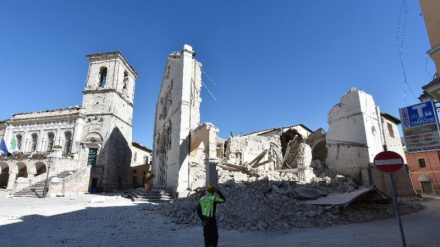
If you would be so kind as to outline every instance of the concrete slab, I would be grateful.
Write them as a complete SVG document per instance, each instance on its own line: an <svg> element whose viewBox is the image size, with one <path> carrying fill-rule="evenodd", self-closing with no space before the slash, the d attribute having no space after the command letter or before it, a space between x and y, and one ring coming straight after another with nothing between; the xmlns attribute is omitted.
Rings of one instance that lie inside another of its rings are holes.
<svg viewBox="0 0 440 247"><path fill-rule="evenodd" d="M305 201L306 204L321 205L347 205L352 201L358 197L367 193L376 190L373 188L363 188L349 193L337 194L332 194L325 197L317 198L319 199L313 200Z"/></svg>

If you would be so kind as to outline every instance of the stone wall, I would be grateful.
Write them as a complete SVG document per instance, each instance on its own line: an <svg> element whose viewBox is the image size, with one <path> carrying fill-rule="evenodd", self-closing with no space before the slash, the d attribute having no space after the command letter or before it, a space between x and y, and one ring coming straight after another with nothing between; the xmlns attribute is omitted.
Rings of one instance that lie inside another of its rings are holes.
<svg viewBox="0 0 440 247"><path fill-rule="evenodd" d="M255 136L241 136L231 137L226 141L227 145L226 154L226 158L225 162L237 165L243 165L252 161L253 160L264 151L272 149L271 143L275 143L277 147L281 147L280 137L278 135L272 136ZM269 160L270 156L269 151L260 161L259 163L268 161L268 163L264 165L257 167L257 170L272 170L276 169L275 165L275 161L270 161Z"/></svg>
<svg viewBox="0 0 440 247"><path fill-rule="evenodd" d="M417 194L414 189L405 164L399 171L392 173L395 188L396 196L413 196ZM392 197L392 189L390 179L390 173L386 173L378 170L374 165L370 165L371 176L372 178L372 182L376 188L391 197Z"/></svg>
<svg viewBox="0 0 440 247"><path fill-rule="evenodd" d="M338 104L331 109L328 115L329 130L326 135L326 141L328 152L326 160L326 164L332 169L343 175L356 177L362 168L366 168L371 161L369 150L369 146L367 141L371 132L366 133L368 126L373 125L374 118L378 119L375 109L375 105L372 96L355 89L350 89L350 91L343 96ZM376 129L379 129L377 120Z"/></svg>
<svg viewBox="0 0 440 247"><path fill-rule="evenodd" d="M188 184L188 189L192 190L196 188L205 186L209 179L210 175L216 173L215 166L218 162L222 157L217 157L217 134L219 130L213 124L209 123L205 123L199 127L192 132L190 137L191 141L190 156L189 155L190 164L188 172L189 172L189 178L187 181L183 180L180 180L180 183L184 184Z"/></svg>
<svg viewBox="0 0 440 247"><path fill-rule="evenodd" d="M49 177L55 176L60 173L67 171L75 171L80 169L79 164L77 159L69 158L47 158L45 159L24 159L20 160L12 159L5 159L0 162L0 167L9 167L9 171L8 182L7 188L16 191L30 186L31 185L43 180L47 177L47 172L49 172ZM19 174L19 170L24 169L22 168L26 167L27 177L17 177ZM37 174L38 170L43 167L46 167L46 171L42 174ZM19 185L14 185L14 181L18 181Z"/></svg>
<svg viewBox="0 0 440 247"><path fill-rule="evenodd" d="M440 194L440 156L438 151L430 151L432 152L408 153L405 154L408 162L408 166L410 174L411 179L415 190L419 193L431 193ZM426 186L425 188L423 184Z"/></svg>
<svg viewBox="0 0 440 247"><path fill-rule="evenodd" d="M153 172L157 175L154 179L155 184L179 191L186 191L188 187L189 172L189 147L190 143L189 136L190 132L198 127L200 120L200 109L201 69L202 65L194 59L195 53L190 45L184 45L182 52L174 52L168 58L156 107L153 141Z"/></svg>
<svg viewBox="0 0 440 247"><path fill-rule="evenodd" d="M395 122L392 121L382 116L381 120L382 126L382 130L385 134L384 135L384 143L386 144L387 148L388 151L392 151L398 153L403 159L404 163L407 163L406 160L405 154L402 143L399 130L398 127ZM377 151L380 152L384 150L382 149Z"/></svg>
<svg viewBox="0 0 440 247"><path fill-rule="evenodd" d="M0 121L0 142L4 137L5 131L7 127L6 122L2 121ZM4 154L3 153L0 149L0 154Z"/></svg>
<svg viewBox="0 0 440 247"><path fill-rule="evenodd" d="M60 195L66 196L86 193L89 191L90 181L90 176L91 166L86 166L79 171L63 179L58 178L54 178L50 181L49 186L48 197L62 196Z"/></svg>
<svg viewBox="0 0 440 247"><path fill-rule="evenodd" d="M88 154L91 148L98 148L98 156L92 173L93 179L97 179L98 181L96 186L104 191L109 192L120 189L127 189L132 187L132 179L130 169L130 164L132 156L131 150L132 136L132 121L135 80L139 77L120 52L110 52L90 55L87 56L90 62L88 75L83 100L83 105L87 115L85 118L85 125L80 139L83 144L81 162L86 162Z"/></svg>
<svg viewBox="0 0 440 247"><path fill-rule="evenodd" d="M77 159L71 158L51 158L50 162L51 168L51 170L50 170L53 175L53 173L57 174L66 171L75 171L80 169L81 168L82 168L80 163L79 163ZM83 164L84 167L87 164Z"/></svg>
<svg viewBox="0 0 440 247"><path fill-rule="evenodd" d="M373 163L376 155L384 150L384 145L387 145L387 150L397 152L403 157L403 149L396 123L385 117L381 116L380 109L376 106L372 96L362 91L353 88L341 98L340 102L331 109L328 115L329 130L326 135L326 143L328 151L326 162L329 168L340 174L361 180L363 185L368 186L376 182L384 180L382 178L373 180L369 173L369 165ZM407 191L408 174L401 173L395 177L404 176L398 179L402 180L400 190Z"/></svg>
<svg viewBox="0 0 440 247"><path fill-rule="evenodd" d="M27 113L17 114L9 121L10 123L9 127L5 129L5 141L8 145L10 147L11 140L19 134L21 137L20 152L30 153L31 152L47 152L49 143L48 137L49 133L54 134L53 145L61 145L64 151L66 143L65 133L69 131L72 136L77 130L76 122L78 118L81 118L84 111L79 107L71 107L69 108ZM36 149L32 151L33 139L32 135L37 135L37 140ZM72 143L72 150L77 148L75 143ZM13 149L8 151L12 153Z"/></svg>

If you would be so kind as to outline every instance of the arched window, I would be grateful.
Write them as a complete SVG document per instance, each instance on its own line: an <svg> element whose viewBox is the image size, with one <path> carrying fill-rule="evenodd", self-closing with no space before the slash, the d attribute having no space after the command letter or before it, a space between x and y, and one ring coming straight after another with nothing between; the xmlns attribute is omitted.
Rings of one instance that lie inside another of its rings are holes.
<svg viewBox="0 0 440 247"><path fill-rule="evenodd" d="M128 72L126 71L124 71L124 75L123 84L122 90L123 94L125 94L127 90L128 82Z"/></svg>
<svg viewBox="0 0 440 247"><path fill-rule="evenodd" d="M124 71L123 87L123 89L126 89L127 88L128 76L128 72L126 71Z"/></svg>
<svg viewBox="0 0 440 247"><path fill-rule="evenodd" d="M69 154L71 153L72 145L72 133L69 131L67 131L63 134L65 135L65 139L64 152L65 154Z"/></svg>
<svg viewBox="0 0 440 247"><path fill-rule="evenodd" d="M15 137L17 137L17 148L20 152L21 149L22 143L22 136L23 135L19 134Z"/></svg>
<svg viewBox="0 0 440 247"><path fill-rule="evenodd" d="M104 87L106 83L107 73L107 68L105 67L101 67L100 70L100 80L99 87Z"/></svg>
<svg viewBox="0 0 440 247"><path fill-rule="evenodd" d="M48 140L47 151L51 151L54 145L54 134L51 132L49 132L48 135Z"/></svg>
<svg viewBox="0 0 440 247"><path fill-rule="evenodd" d="M33 133L32 136L32 140L31 151L34 152L36 151L37 145L38 135L35 133Z"/></svg>

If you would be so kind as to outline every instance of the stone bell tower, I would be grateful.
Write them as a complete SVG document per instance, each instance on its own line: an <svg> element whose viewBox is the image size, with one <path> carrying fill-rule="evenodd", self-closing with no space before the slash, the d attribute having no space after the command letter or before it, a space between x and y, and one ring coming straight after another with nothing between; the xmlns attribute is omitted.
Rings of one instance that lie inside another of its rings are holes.
<svg viewBox="0 0 440 247"><path fill-rule="evenodd" d="M125 189L131 186L130 170L132 134L132 123L135 82L138 77L136 72L120 52L110 52L106 53L100 53L86 56L90 63L87 77L86 86L83 92L83 101L82 106L86 114L81 140L82 147L81 164L92 165L90 180L90 190L95 191L111 191L115 189Z"/></svg>
<svg viewBox="0 0 440 247"><path fill-rule="evenodd" d="M163 186L183 195L188 192L190 185L190 159L189 155L190 145L190 132L199 127L200 117L200 105L202 100L200 95L200 91L202 84L201 72L202 64L195 59L195 52L191 46L185 44L181 51L170 54L167 61L158 100L156 104L156 109L154 130L153 157L153 170L157 175L155 182L158 186Z"/></svg>

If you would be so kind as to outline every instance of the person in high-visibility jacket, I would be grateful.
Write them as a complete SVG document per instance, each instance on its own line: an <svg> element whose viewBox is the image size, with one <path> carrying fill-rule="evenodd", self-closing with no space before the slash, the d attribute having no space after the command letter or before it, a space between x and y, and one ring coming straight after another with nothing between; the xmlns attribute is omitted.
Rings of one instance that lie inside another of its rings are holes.
<svg viewBox="0 0 440 247"><path fill-rule="evenodd" d="M217 247L219 235L218 234L218 228L216 219L217 209L216 207L218 203L225 203L225 198L221 192L214 185L210 184L207 187L207 191L205 195L200 198L198 206L197 211L199 217L202 222L205 246L208 247ZM218 196L214 195L217 191Z"/></svg>

